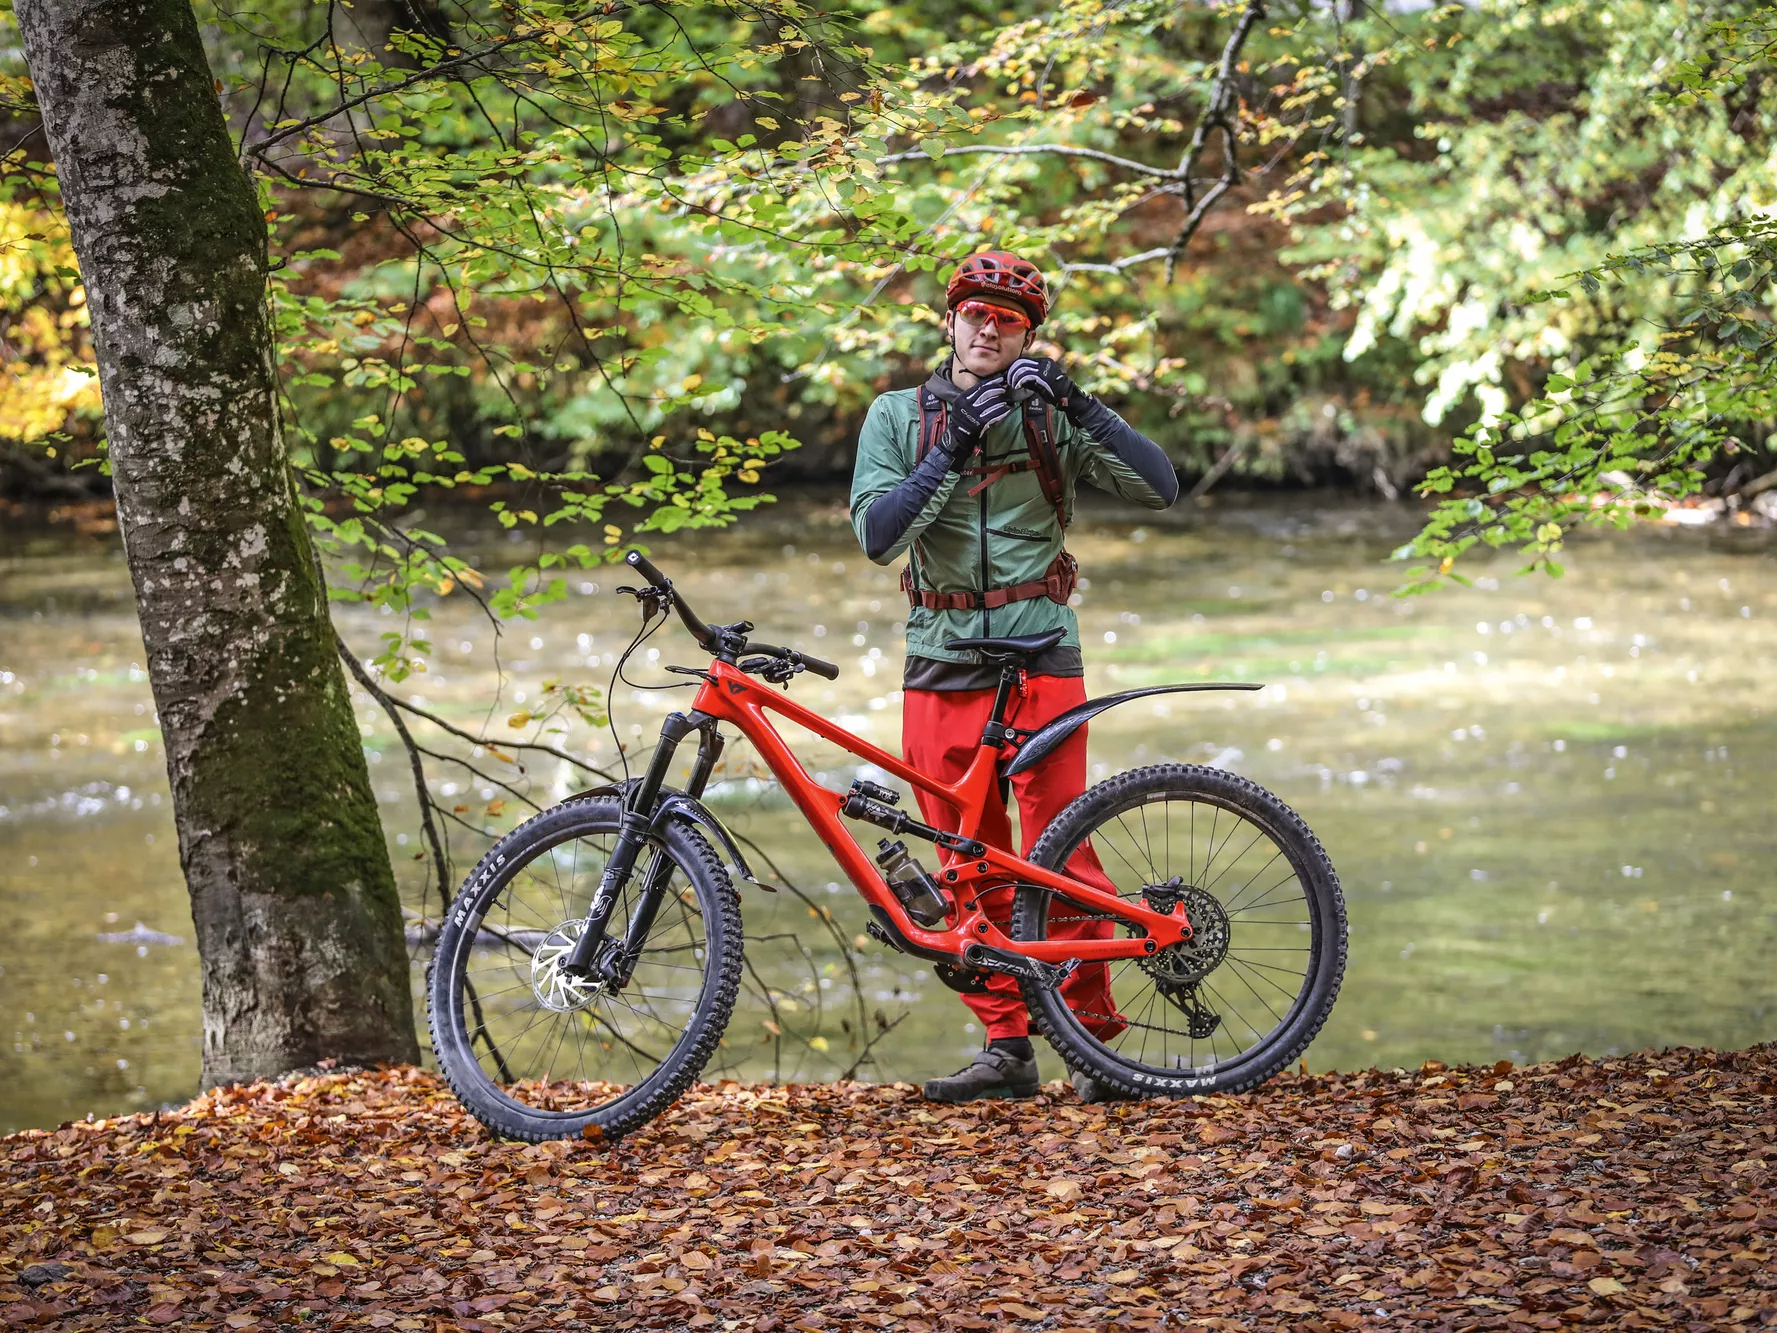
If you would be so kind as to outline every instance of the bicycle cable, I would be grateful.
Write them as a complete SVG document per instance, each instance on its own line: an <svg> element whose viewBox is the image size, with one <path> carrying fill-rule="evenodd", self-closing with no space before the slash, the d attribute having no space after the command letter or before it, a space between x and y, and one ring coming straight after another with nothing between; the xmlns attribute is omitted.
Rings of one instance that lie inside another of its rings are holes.
<svg viewBox="0 0 1777 1333"><path fill-rule="evenodd" d="M654 685L637 683L622 674L628 659L671 618L671 609L661 606L657 620L648 603L644 602L642 626L622 653L618 656L607 691L607 725L613 737L626 782L631 778L627 754L616 725L616 683L621 682L635 689L650 690L664 690L689 687L702 682L691 681Z"/></svg>

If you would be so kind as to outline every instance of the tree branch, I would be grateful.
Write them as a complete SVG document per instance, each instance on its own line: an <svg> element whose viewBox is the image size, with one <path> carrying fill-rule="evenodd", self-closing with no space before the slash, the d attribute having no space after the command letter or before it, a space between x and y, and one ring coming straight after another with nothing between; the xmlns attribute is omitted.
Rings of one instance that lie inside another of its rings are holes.
<svg viewBox="0 0 1777 1333"><path fill-rule="evenodd" d="M457 727L435 714L416 705L388 696L395 707L425 719L450 734L475 745L490 748L537 751L550 755L608 782L616 781L615 775L578 759L556 747L534 742L494 742Z"/></svg>
<svg viewBox="0 0 1777 1333"><path fill-rule="evenodd" d="M1185 167L1169 169L1121 157L1094 149L1068 145L965 145L947 149L942 156L947 157L966 154L988 154L1010 156L1053 155L1082 158L1097 161L1136 173L1174 182L1184 180ZM876 159L876 165L883 166L914 160L936 160L930 152L916 149L889 155Z"/></svg>
<svg viewBox="0 0 1777 1333"><path fill-rule="evenodd" d="M408 754L420 808L422 828L432 855L444 912L448 911L453 896L447 856L432 816L432 803L426 782L421 753L399 712L399 703L376 683L336 630L335 639L337 652L358 683L376 700L390 719Z"/></svg>
<svg viewBox="0 0 1777 1333"><path fill-rule="evenodd" d="M265 151L275 145L325 123L333 118L368 102L404 91L422 82L436 78L449 71L478 61L490 55L531 42L541 35L540 31L535 34L505 39L494 44L430 66L392 84L371 89L357 96L344 99L327 110L277 130L246 148L247 155L262 159Z"/></svg>
<svg viewBox="0 0 1777 1333"><path fill-rule="evenodd" d="M1234 81L1241 51L1254 26L1265 14L1266 0L1248 0L1224 48L1204 114L1200 118L1178 168L1190 212L1166 254L1165 281L1172 282L1178 261L1213 204L1240 180L1237 131L1238 103ZM1224 167L1222 174L1201 199L1196 199L1188 171L1206 149L1210 133L1217 128L1222 131Z"/></svg>

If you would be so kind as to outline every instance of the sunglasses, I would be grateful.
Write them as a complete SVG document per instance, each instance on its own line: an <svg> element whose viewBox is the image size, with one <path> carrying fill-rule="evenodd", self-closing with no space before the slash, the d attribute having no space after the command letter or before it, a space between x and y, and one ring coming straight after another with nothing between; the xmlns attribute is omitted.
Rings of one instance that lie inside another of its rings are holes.
<svg viewBox="0 0 1777 1333"><path fill-rule="evenodd" d="M1003 330L1014 331L1028 330L1031 326L1029 317L1020 311L1006 308L978 299L967 299L955 306L955 312L971 323L979 326L994 324Z"/></svg>

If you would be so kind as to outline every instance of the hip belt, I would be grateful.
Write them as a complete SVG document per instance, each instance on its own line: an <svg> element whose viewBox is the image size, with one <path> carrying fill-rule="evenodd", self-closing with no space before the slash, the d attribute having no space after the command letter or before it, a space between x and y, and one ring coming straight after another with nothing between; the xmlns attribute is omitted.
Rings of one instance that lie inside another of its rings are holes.
<svg viewBox="0 0 1777 1333"><path fill-rule="evenodd" d="M911 607L924 607L931 610L985 610L997 609L1013 602L1045 597L1058 604L1067 605L1076 585L1078 568L1077 559L1063 550L1048 567L1043 578L1005 587L955 592L939 592L916 587L910 565L901 572L901 588L908 596Z"/></svg>

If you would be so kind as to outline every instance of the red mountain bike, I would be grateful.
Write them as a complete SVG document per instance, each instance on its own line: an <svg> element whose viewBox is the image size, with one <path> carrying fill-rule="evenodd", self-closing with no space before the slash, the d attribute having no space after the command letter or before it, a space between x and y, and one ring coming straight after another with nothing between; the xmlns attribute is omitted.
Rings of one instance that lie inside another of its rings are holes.
<svg viewBox="0 0 1777 1333"><path fill-rule="evenodd" d="M1333 866L1303 820L1265 789L1220 769L1161 763L1093 785L1046 829L1027 860L977 838L986 804L1096 713L1139 696L1254 686L1186 683L1094 699L1030 733L1006 725L1006 708L1024 664L1062 634L954 641L1002 669L995 706L970 769L956 785L942 784L772 689L805 670L834 680L837 667L794 650L749 640L750 622L707 626L644 556L629 552L647 624L674 611L713 660L707 668L668 667L703 679L689 713L669 713L644 776L573 796L511 831L476 867L454 899L431 966L429 1020L439 1066L465 1105L494 1133L529 1140L576 1137L593 1125L615 1137L657 1116L698 1076L722 1035L740 983L743 944L738 896L713 840L744 879L756 883L731 835L700 799L724 745L718 724L733 724L753 745L869 905L871 934L887 946L935 963L945 982L963 990L996 972L1016 978L1037 1027L1071 1066L1127 1092L1161 1097L1244 1090L1262 1082L1302 1053L1329 1015L1342 978L1347 942L1344 904ZM772 725L776 712L904 782L938 796L959 814L953 831L932 827L898 808L900 792L860 779L843 793L815 782ZM1080 968L1106 968L1117 1015L1078 1014L1062 999L1061 985ZM886 838L873 862L845 822L850 819L931 845L936 874ZM1090 844L1117 892L1106 892L1067 874L1070 858ZM695 732L700 744L683 791L665 785L678 745ZM1009 886L1015 891L1007 929L986 918L983 896ZM1093 925L1049 938L1063 920Z"/></svg>

